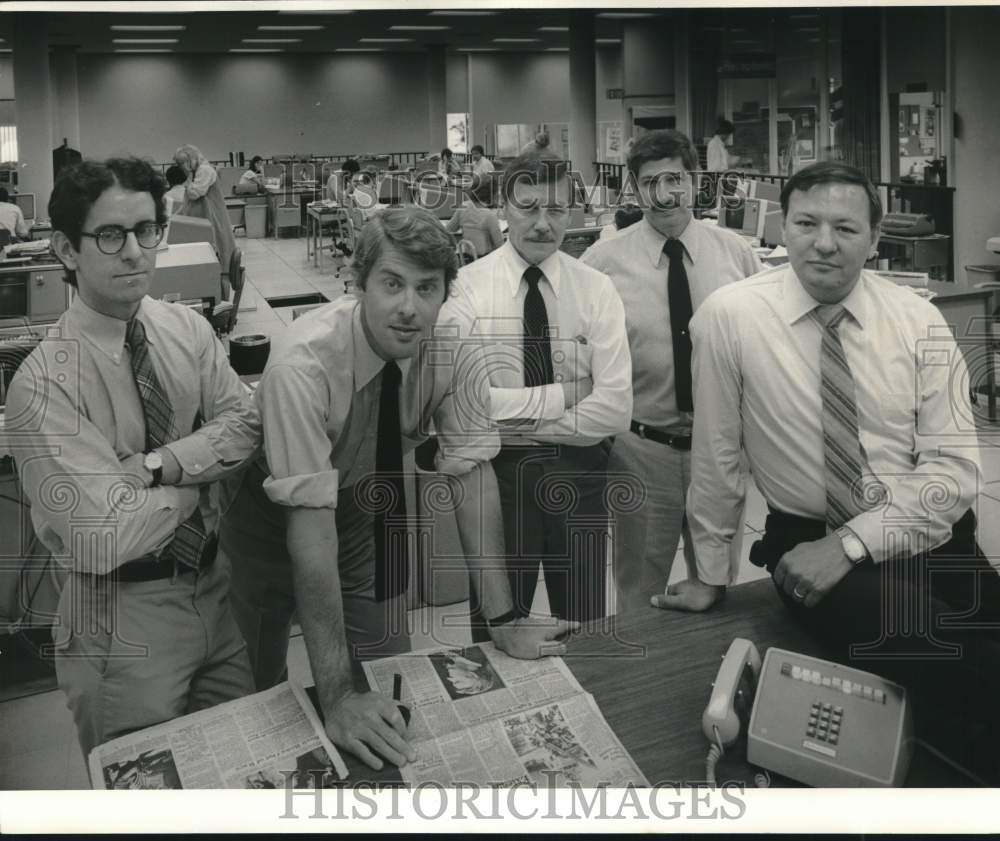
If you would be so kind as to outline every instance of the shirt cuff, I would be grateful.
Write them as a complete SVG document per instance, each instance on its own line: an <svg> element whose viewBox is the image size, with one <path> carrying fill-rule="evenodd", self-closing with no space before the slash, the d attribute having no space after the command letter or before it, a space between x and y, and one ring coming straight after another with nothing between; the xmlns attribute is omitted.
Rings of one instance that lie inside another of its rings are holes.
<svg viewBox="0 0 1000 841"><path fill-rule="evenodd" d="M263 489L270 500L275 503L291 507L318 508L337 508L339 472L335 469L318 473L295 476L279 479L269 476L263 481Z"/></svg>
<svg viewBox="0 0 1000 841"><path fill-rule="evenodd" d="M215 466L219 460L212 448L204 436L196 435L190 435L162 446L173 454L185 474L190 477L196 477L205 471Z"/></svg>
<svg viewBox="0 0 1000 841"><path fill-rule="evenodd" d="M435 456L435 469L439 473L457 477L469 473L479 465L491 461L500 451L500 435L489 435L477 443L465 443L459 448L451 448L441 442L439 437L439 448Z"/></svg>

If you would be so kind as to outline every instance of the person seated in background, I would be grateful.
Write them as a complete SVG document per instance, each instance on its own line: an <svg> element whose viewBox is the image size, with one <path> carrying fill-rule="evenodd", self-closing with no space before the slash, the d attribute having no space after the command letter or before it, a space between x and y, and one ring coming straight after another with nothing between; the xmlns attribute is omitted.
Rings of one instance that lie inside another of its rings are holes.
<svg viewBox="0 0 1000 841"><path fill-rule="evenodd" d="M461 233L462 240L468 240L475 249L477 258L484 256L502 245L503 239L497 213L488 206L492 203L492 181L488 177L477 179L469 193L473 201L457 208L446 226L450 233Z"/></svg>
<svg viewBox="0 0 1000 841"><path fill-rule="evenodd" d="M484 156L484 150L482 146L477 144L472 147L470 151L472 162L472 173L476 176L483 177L489 173L494 172L495 168L492 162Z"/></svg>
<svg viewBox="0 0 1000 841"><path fill-rule="evenodd" d="M438 163L438 174L443 178L448 178L456 176L462 171L459 165L454 159L452 151L448 148L444 148L441 153Z"/></svg>
<svg viewBox="0 0 1000 841"><path fill-rule="evenodd" d="M615 210L613 222L603 225L599 239L605 239L613 236L619 232L642 220L643 216L642 208L637 205L632 204L620 207Z"/></svg>
<svg viewBox="0 0 1000 841"><path fill-rule="evenodd" d="M326 183L326 200L332 201L341 206L351 206L350 197L354 190L353 178L360 172L360 165L354 158L348 158L341 165L341 169L332 173Z"/></svg>
<svg viewBox="0 0 1000 841"><path fill-rule="evenodd" d="M168 218L183 206L186 201L186 193L185 186L187 179L187 174L183 168L175 164L167 168L165 175L169 189L164 196L166 214Z"/></svg>
<svg viewBox="0 0 1000 841"><path fill-rule="evenodd" d="M20 207L9 201L10 197L6 188L0 186L0 228L9 231L12 239L16 238L25 239L29 237L29 231Z"/></svg>
<svg viewBox="0 0 1000 841"><path fill-rule="evenodd" d="M238 194L251 194L264 191L264 176L262 168L263 158L258 155L251 159L249 169L242 174L239 182L234 192Z"/></svg>

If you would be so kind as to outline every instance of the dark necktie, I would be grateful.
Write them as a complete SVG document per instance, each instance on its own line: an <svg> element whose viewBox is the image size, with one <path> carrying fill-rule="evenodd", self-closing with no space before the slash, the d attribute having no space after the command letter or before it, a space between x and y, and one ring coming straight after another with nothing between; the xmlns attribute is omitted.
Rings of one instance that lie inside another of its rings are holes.
<svg viewBox="0 0 1000 841"><path fill-rule="evenodd" d="M554 378L549 335L549 325L546 306L539 288L539 281L545 276L537 266L529 266L525 271L523 277L528 284L528 289L524 303L523 363L525 387L530 387L550 384L554 382Z"/></svg>
<svg viewBox="0 0 1000 841"><path fill-rule="evenodd" d="M689 323L693 314L693 310L687 276L683 261L684 247L678 239L669 239L664 243L663 251L669 259L668 282L668 299L671 323L676 403L678 410L684 412L693 412L692 379L691 365L692 347L689 331Z"/></svg>
<svg viewBox="0 0 1000 841"><path fill-rule="evenodd" d="M826 494L826 520L829 527L834 530L870 506L873 501L866 501L861 488L863 456L861 451L855 383L839 334L839 327L848 311L839 305L818 306L812 313L823 331L820 357L822 416Z"/></svg>
<svg viewBox="0 0 1000 841"><path fill-rule="evenodd" d="M376 560L375 587L377 600L382 601L397 596L406 589L408 574L408 550L405 527L406 509L404 490L402 458L402 442L400 428L399 395L401 372L396 362L391 360L383 367L379 405L375 467L377 487L389 504L373 517Z"/></svg>
<svg viewBox="0 0 1000 841"><path fill-rule="evenodd" d="M146 452L177 439L173 431L174 415L168 399L157 377L151 361L144 326L136 317L128 322L126 333L126 343L129 348L132 371L142 403L146 429ZM200 509L196 507L192 515L176 529L173 540L166 549L176 560L192 568L198 569L208 540Z"/></svg>

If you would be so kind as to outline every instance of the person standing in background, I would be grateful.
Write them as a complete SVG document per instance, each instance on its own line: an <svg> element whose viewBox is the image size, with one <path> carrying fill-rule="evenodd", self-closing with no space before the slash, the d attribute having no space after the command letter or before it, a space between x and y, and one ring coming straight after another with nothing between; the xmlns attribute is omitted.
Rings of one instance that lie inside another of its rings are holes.
<svg viewBox="0 0 1000 841"><path fill-rule="evenodd" d="M197 147L189 144L178 148L174 154L174 162L185 170L189 179L185 187L186 203L178 212L185 215L208 219L212 225L215 236L216 249L222 271L228 271L231 257L236 247L235 240L225 203L218 181L217 173Z"/></svg>
<svg viewBox="0 0 1000 841"><path fill-rule="evenodd" d="M721 173L729 170L729 155L727 147L732 144L734 129L733 123L720 117L715 134L708 143L707 150L707 160L706 171L714 173Z"/></svg>

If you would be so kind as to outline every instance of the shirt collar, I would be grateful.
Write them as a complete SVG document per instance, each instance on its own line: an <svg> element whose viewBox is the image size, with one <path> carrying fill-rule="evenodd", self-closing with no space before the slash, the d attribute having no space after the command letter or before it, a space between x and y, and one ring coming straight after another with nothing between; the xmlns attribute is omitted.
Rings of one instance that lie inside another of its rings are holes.
<svg viewBox="0 0 1000 841"><path fill-rule="evenodd" d="M362 321L362 305L359 301L353 312L353 340L354 358L353 365L355 392L361 391L382 370L387 361L380 357L372 347L365 333ZM407 358L395 360L404 379L407 375L412 359Z"/></svg>
<svg viewBox="0 0 1000 841"><path fill-rule="evenodd" d="M640 234L645 252L653 267L659 267L664 244L668 239L653 227L645 217L637 224L641 225ZM699 248L698 223L692 216L679 238L692 264L696 264Z"/></svg>
<svg viewBox="0 0 1000 841"><path fill-rule="evenodd" d="M529 266L508 240L502 247L502 258L508 267L507 278L510 287L511 297L517 297L522 281L524 272ZM539 263L538 267L544 274L557 299L559 295L561 272L561 267L558 250Z"/></svg>
<svg viewBox="0 0 1000 841"><path fill-rule="evenodd" d="M69 309L74 322L85 337L101 351L116 361L120 359L125 342L126 331L128 322L98 312L85 303L78 293L74 297ZM135 317L139 318L146 330L146 340L148 344L155 345L155 338L150 336L149 331L150 319L144 308L146 298L143 298Z"/></svg>
<svg viewBox="0 0 1000 841"><path fill-rule="evenodd" d="M821 304L809 294L791 267L785 275L783 294L785 319L788 324L792 324L810 313ZM869 290L863 271L857 282L849 294L840 303L854 320L864 329L870 312Z"/></svg>

